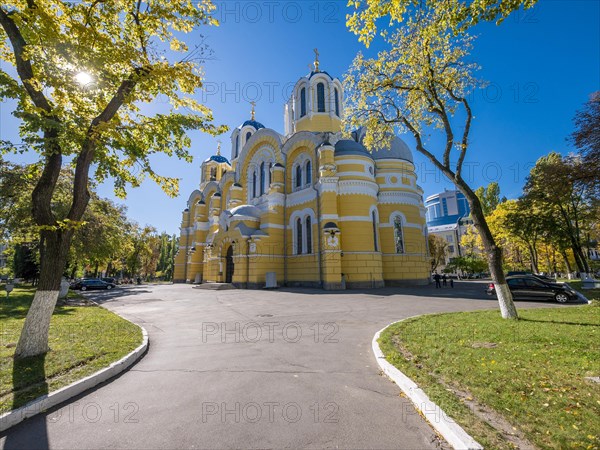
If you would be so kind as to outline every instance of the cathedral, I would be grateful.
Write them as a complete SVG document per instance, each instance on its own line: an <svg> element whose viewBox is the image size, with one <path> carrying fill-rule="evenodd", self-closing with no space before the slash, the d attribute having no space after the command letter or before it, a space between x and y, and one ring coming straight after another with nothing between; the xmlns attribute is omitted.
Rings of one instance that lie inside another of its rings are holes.
<svg viewBox="0 0 600 450"><path fill-rule="evenodd" d="M423 284L428 282L430 270L423 191L417 183L412 154L407 144L396 136L387 148L366 149L363 143L364 131L356 130L349 139L342 136L344 89L340 80L320 70L318 58L312 71L297 82L285 107L284 134L266 127L255 119L254 105L249 119L235 129L231 135L230 160L221 154L221 149L202 163L200 186L190 196L182 217L179 251L175 260L174 282L201 283L211 282L230 283L241 288L292 286L318 287L328 290Z"/></svg>

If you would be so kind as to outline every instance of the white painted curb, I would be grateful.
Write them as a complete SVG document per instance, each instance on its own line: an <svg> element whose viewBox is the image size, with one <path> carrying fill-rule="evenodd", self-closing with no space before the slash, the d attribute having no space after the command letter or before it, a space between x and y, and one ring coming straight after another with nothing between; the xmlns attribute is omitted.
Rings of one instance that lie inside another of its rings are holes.
<svg viewBox="0 0 600 450"><path fill-rule="evenodd" d="M408 319L408 318L393 323L385 327L376 333L372 341L372 349L378 363L383 372L394 382L395 382L411 401L415 407L426 419L435 430L456 450L483 450L483 447L476 441L461 427L441 409L438 405L431 401L422 389L408 377L387 361L377 342L382 332L390 326Z"/></svg>
<svg viewBox="0 0 600 450"><path fill-rule="evenodd" d="M141 328L143 336L143 340L140 346L121 359L109 365L109 366L58 390L42 396L15 410L13 410L0 416L0 433L28 418L43 412L73 397L78 395L123 372L141 358L148 348L149 342L147 331L142 327L136 324Z"/></svg>

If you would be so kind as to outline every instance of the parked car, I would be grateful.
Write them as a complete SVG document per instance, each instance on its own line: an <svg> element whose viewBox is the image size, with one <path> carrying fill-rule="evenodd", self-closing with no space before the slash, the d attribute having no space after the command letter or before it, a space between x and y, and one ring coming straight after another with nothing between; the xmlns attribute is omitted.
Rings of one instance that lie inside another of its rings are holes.
<svg viewBox="0 0 600 450"><path fill-rule="evenodd" d="M82 291L98 289L104 289L109 290L114 288L115 284L106 282L102 280L98 279L84 279L74 283L70 285L70 288L74 290L80 290Z"/></svg>
<svg viewBox="0 0 600 450"><path fill-rule="evenodd" d="M510 271L507 273L507 277L514 276L533 276L547 282L555 282L555 279L544 275L539 274L535 274L531 272L521 271Z"/></svg>
<svg viewBox="0 0 600 450"><path fill-rule="evenodd" d="M548 282L534 275L519 275L517 276L510 276L506 278L510 290L515 300L519 299L528 300L554 300L560 303L564 303L580 299L578 293L565 283ZM494 283L490 283L485 291L489 295L496 295Z"/></svg>
<svg viewBox="0 0 600 450"><path fill-rule="evenodd" d="M115 285L119 284L116 278L110 277L105 277L101 280L107 283Z"/></svg>

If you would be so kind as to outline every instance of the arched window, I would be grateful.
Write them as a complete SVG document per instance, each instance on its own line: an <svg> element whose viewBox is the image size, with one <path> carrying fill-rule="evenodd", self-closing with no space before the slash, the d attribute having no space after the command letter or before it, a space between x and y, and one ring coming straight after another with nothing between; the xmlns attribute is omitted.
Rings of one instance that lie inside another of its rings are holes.
<svg viewBox="0 0 600 450"><path fill-rule="evenodd" d="M405 251L404 246L403 233L402 220L400 216L396 216L394 219L394 236L396 251L396 253L404 253Z"/></svg>
<svg viewBox="0 0 600 450"><path fill-rule="evenodd" d="M302 255L302 222L300 218L298 218L296 222L296 254L300 255L301 253Z"/></svg>
<svg viewBox="0 0 600 450"><path fill-rule="evenodd" d="M339 101L339 97L338 90L336 87L334 91L335 110L335 114L339 117L340 116Z"/></svg>
<svg viewBox="0 0 600 450"><path fill-rule="evenodd" d="M216 167L212 167L210 170L210 181L215 181L216 179L216 173L217 175Z"/></svg>
<svg viewBox="0 0 600 450"><path fill-rule="evenodd" d="M239 136L240 135L236 136L235 145L235 158L237 158L239 154Z"/></svg>
<svg viewBox="0 0 600 450"><path fill-rule="evenodd" d="M265 184L265 162L262 162L260 166L260 195L262 195L264 194Z"/></svg>
<svg viewBox="0 0 600 450"><path fill-rule="evenodd" d="M268 169L268 182L269 188L272 182L272 171L273 163L271 162L269 162Z"/></svg>
<svg viewBox="0 0 600 450"><path fill-rule="evenodd" d="M249 140L252 134L251 132L247 132L246 135L246 142Z"/></svg>
<svg viewBox="0 0 600 450"><path fill-rule="evenodd" d="M311 163L312 162L308 161L306 163L306 177L305 181L307 185L311 184L312 180L312 170Z"/></svg>
<svg viewBox="0 0 600 450"><path fill-rule="evenodd" d="M311 254L312 252L312 229L311 218L309 215L306 219L306 240L307 244L306 253Z"/></svg>
<svg viewBox="0 0 600 450"><path fill-rule="evenodd" d="M306 89L302 88L300 92L300 117L304 117L306 114Z"/></svg>
<svg viewBox="0 0 600 450"><path fill-rule="evenodd" d="M372 211L372 218L373 234L374 246L374 250L375 252L379 251L378 248L378 244L377 225L377 220L375 211Z"/></svg>
<svg viewBox="0 0 600 450"><path fill-rule="evenodd" d="M320 112L325 112L325 87L323 83L318 83L317 86L317 111Z"/></svg>
<svg viewBox="0 0 600 450"><path fill-rule="evenodd" d="M302 183L302 167L299 165L297 165L295 171L295 187L297 188L301 187Z"/></svg>
<svg viewBox="0 0 600 450"><path fill-rule="evenodd" d="M252 197L255 198L257 190L256 191L257 178L256 171L254 171L252 177Z"/></svg>

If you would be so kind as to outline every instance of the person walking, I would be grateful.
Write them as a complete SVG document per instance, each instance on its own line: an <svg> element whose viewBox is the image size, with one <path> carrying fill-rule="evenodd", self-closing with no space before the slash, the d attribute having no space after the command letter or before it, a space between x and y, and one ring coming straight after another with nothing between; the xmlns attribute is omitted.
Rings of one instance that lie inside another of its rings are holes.
<svg viewBox="0 0 600 450"><path fill-rule="evenodd" d="M445 274L444 273L442 277L443 285L443 286L447 286L447 275Z"/></svg>
<svg viewBox="0 0 600 450"><path fill-rule="evenodd" d="M441 288L441 286L440 279L441 279L440 275L436 272L435 271L434 277L435 283L435 287L437 288Z"/></svg>

